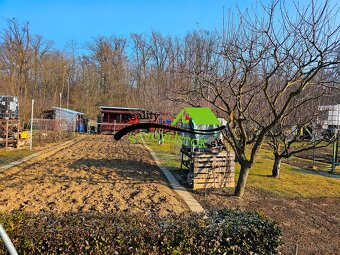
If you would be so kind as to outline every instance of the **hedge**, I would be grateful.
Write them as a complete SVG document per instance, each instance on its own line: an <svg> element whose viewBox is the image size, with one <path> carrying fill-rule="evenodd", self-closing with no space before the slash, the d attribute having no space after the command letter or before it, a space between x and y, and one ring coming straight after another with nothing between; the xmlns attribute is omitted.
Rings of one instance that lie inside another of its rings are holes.
<svg viewBox="0 0 340 255"><path fill-rule="evenodd" d="M19 254L173 254L279 254L278 250L282 242L281 231L276 222L256 212L224 209L217 211L211 211L203 214L170 215L165 217L127 214L123 213L104 214L94 213L73 213L59 214L45 213L35 214L20 212L0 215L0 220L14 244ZM0 241L0 254L6 254L6 249L2 241Z"/></svg>

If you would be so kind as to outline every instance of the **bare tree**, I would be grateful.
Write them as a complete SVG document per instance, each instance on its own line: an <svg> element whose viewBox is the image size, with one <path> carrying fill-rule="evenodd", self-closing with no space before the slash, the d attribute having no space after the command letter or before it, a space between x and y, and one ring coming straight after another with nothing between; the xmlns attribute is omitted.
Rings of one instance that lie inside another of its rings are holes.
<svg viewBox="0 0 340 255"><path fill-rule="evenodd" d="M313 98L318 98L318 100L307 102L301 106L296 108L292 113L284 117L280 123L268 132L267 137L267 144L271 147L274 157L274 161L272 171L272 176L276 178L280 178L280 171L281 161L283 158L287 159L294 155L307 151L320 148L327 147L332 142L335 137L328 137L328 135L317 122L318 117L321 113L319 109L323 98L329 98L324 95L325 91L322 88L313 92Z"/></svg>
<svg viewBox="0 0 340 255"><path fill-rule="evenodd" d="M44 41L42 37L37 35L33 36L30 32L28 23L21 25L14 19L9 19L7 29L4 29L0 35L2 41L0 45L0 58L1 68L3 72L7 76L11 92L14 95L19 96L21 107L21 115L25 120L28 116L29 112L29 100L33 90L38 90L39 84L39 60L48 52L52 43L47 41Z"/></svg>
<svg viewBox="0 0 340 255"><path fill-rule="evenodd" d="M283 1L276 1L267 7L262 5L263 17L259 17L256 12L240 14L237 22L229 25L224 38L220 38L220 47L207 47L203 64L199 62L192 67L187 69L188 75L192 81L187 88L180 89L175 92L182 95L181 99L193 105L200 105L200 98L208 102L226 115L231 117L224 137L234 150L241 167L235 191L235 196L243 196L249 171L255 162L259 150L269 132L275 127L280 126L286 117L294 112L296 108L314 99L308 92L316 83L321 86L330 82L326 76L321 82L317 75L326 70L330 72L339 66L340 59L336 53L339 49L339 25L335 22L334 10L330 9L329 2L318 5L314 2L303 8L296 7L296 16L292 18L286 10ZM194 55L196 59L202 59L198 46ZM209 45L209 41L201 37L202 41Z"/></svg>

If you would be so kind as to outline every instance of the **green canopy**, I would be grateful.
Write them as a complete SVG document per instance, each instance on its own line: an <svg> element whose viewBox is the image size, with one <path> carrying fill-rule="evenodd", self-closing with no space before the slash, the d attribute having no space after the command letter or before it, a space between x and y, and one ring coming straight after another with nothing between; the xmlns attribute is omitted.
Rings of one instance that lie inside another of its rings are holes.
<svg viewBox="0 0 340 255"><path fill-rule="evenodd" d="M172 122L172 125L176 125L177 123L186 112L192 120L196 125L220 125L220 123L217 118L211 110L210 108L206 107L186 107L180 112Z"/></svg>
<svg viewBox="0 0 340 255"><path fill-rule="evenodd" d="M173 121L171 125L176 125L181 119L181 126L186 129L203 130L215 129L221 125L220 121L219 121L210 108L206 107L186 107L179 113ZM193 134L182 132L182 136L186 137L190 137L192 139L204 139L208 143L210 143L219 137L220 131L217 131L204 134ZM186 120L185 117L187 115L189 116L189 120Z"/></svg>

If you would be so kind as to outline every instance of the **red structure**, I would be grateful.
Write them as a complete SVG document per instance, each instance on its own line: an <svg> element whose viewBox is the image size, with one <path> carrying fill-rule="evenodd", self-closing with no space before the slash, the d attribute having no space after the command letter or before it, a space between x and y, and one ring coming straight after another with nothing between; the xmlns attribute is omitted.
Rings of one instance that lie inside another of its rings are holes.
<svg viewBox="0 0 340 255"><path fill-rule="evenodd" d="M152 112L149 112L142 108L129 108L125 107L105 106L100 106L100 120L98 120L99 132L104 133L114 133L127 126L132 124L143 123L156 123L170 125L172 120L173 116L169 114L164 114ZM154 131L154 129L150 129L149 131Z"/></svg>
<svg viewBox="0 0 340 255"><path fill-rule="evenodd" d="M145 119L145 110L141 108L132 108L120 107L104 106L100 106L101 119L100 120L100 132L105 133L114 133L128 125L140 123L141 118Z"/></svg>

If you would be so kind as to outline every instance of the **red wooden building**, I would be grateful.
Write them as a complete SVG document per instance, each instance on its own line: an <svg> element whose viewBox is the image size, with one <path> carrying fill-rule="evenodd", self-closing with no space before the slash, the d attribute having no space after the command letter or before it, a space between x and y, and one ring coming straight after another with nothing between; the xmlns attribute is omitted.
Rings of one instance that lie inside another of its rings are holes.
<svg viewBox="0 0 340 255"><path fill-rule="evenodd" d="M110 106L100 106L100 119L97 121L99 126L98 128L99 132L104 133L114 133L127 126L132 124L143 123L156 123L170 125L173 117L171 114L164 114L156 112L149 112L142 108L133 108ZM154 131L154 128L150 128L149 131Z"/></svg>
<svg viewBox="0 0 340 255"><path fill-rule="evenodd" d="M99 126L100 124L100 132L105 133L114 133L128 125L139 123L141 119L145 119L145 110L141 108L114 107L112 106L100 106L100 110L101 116Z"/></svg>

